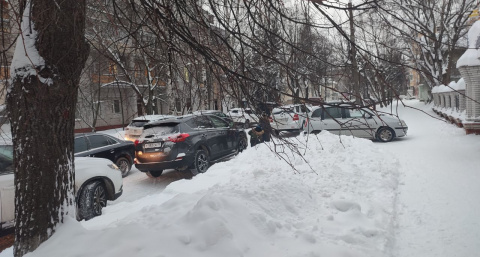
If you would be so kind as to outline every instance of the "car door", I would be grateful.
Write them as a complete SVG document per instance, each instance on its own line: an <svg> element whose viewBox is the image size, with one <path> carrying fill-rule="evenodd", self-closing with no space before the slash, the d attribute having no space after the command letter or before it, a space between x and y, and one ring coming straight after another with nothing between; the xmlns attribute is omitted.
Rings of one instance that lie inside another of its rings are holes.
<svg viewBox="0 0 480 257"><path fill-rule="evenodd" d="M215 135L214 127L210 119L203 115L200 115L195 117L187 124L202 137L202 141L206 142L207 145L210 150L210 159L212 160L220 156L222 151L220 143L218 139Z"/></svg>
<svg viewBox="0 0 480 257"><path fill-rule="evenodd" d="M324 110L322 109L324 108L316 108L309 116L309 117L306 128L306 132L309 133L315 133L319 132L324 129L323 126L322 118Z"/></svg>
<svg viewBox="0 0 480 257"><path fill-rule="evenodd" d="M373 137L375 129L375 122L369 113L361 109L345 109L346 118L346 122L348 129L347 133L356 137L370 138Z"/></svg>
<svg viewBox="0 0 480 257"><path fill-rule="evenodd" d="M234 130L230 129L230 127L227 122L215 116L209 116L207 117L211 120L215 130L214 135L217 139L219 143L219 147L221 151L221 155L226 155L236 150L236 135Z"/></svg>
<svg viewBox="0 0 480 257"><path fill-rule="evenodd" d="M323 113L322 122L321 120L323 129L328 131L334 134L341 135L345 135L346 133L346 129L344 125L344 120L342 117L342 108L334 106L330 107L326 107L324 112Z"/></svg>
<svg viewBox="0 0 480 257"><path fill-rule="evenodd" d="M119 143L113 144L107 137L103 135L89 135L86 137L89 143L89 149L90 147L89 156L93 157L104 158L111 160L112 162L116 162L115 161L116 152L115 145Z"/></svg>

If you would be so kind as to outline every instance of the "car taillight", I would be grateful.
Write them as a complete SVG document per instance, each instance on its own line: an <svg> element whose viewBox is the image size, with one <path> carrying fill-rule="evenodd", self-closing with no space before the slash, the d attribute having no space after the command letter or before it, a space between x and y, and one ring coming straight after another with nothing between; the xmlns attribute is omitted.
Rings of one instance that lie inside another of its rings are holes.
<svg viewBox="0 0 480 257"><path fill-rule="evenodd" d="M187 139L186 138L190 136L188 133L183 133L175 136L169 137L168 136L168 140L175 143L182 142L183 142Z"/></svg>
<svg viewBox="0 0 480 257"><path fill-rule="evenodd" d="M273 119L270 115L269 120L271 124L273 121Z"/></svg>
<svg viewBox="0 0 480 257"><path fill-rule="evenodd" d="M293 119L294 121L298 121L299 119L299 115L298 114L294 114Z"/></svg>
<svg viewBox="0 0 480 257"><path fill-rule="evenodd" d="M135 147L139 144L143 142L144 141L139 141L138 139L134 141L134 145Z"/></svg>

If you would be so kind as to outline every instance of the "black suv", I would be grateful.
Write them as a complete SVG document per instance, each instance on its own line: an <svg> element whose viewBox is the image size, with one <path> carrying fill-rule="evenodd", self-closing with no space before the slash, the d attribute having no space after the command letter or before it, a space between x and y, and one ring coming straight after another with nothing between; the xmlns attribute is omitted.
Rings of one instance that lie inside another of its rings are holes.
<svg viewBox="0 0 480 257"><path fill-rule="evenodd" d="M133 164L134 150L134 142L124 141L106 134L96 133L91 133L87 134L75 135L74 156L79 157L95 157L108 159L115 163L119 168L124 178L127 175Z"/></svg>
<svg viewBox="0 0 480 257"><path fill-rule="evenodd" d="M209 114L201 115L188 115L160 121L152 122L144 126L144 132L139 140L135 140L135 167L151 177L157 177L161 175L164 169L175 169L182 170L190 168L193 174L202 173L206 171L211 163L237 154L245 149L247 145L247 139L245 131L232 128L227 121L215 115Z"/></svg>

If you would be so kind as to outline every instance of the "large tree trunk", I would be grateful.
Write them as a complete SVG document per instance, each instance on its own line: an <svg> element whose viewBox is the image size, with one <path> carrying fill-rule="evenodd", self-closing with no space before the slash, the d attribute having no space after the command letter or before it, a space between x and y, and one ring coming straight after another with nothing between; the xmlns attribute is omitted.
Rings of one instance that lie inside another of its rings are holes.
<svg viewBox="0 0 480 257"><path fill-rule="evenodd" d="M66 0L53 2L49 0L26 1L22 19L22 32L18 39L15 53L12 63L12 82L7 99L13 135L15 173L15 234L14 255L18 257L34 250L54 233L58 224L63 222L66 214L75 218L73 137L75 108L80 74L88 55L88 46L84 40L85 18L85 0Z"/></svg>

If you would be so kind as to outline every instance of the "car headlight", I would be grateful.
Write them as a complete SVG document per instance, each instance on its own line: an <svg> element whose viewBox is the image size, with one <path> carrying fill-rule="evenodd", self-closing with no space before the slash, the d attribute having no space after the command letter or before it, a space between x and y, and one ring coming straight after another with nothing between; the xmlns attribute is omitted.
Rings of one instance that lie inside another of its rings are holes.
<svg viewBox="0 0 480 257"><path fill-rule="evenodd" d="M112 163L113 164L110 164L106 165L112 169L116 170L120 170L118 166L117 165Z"/></svg>

